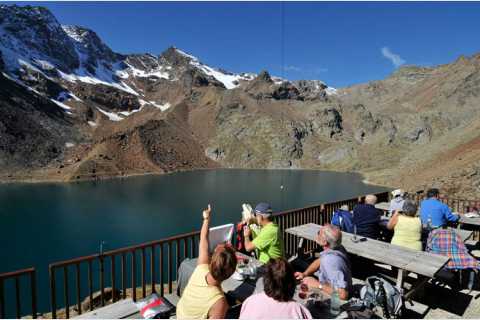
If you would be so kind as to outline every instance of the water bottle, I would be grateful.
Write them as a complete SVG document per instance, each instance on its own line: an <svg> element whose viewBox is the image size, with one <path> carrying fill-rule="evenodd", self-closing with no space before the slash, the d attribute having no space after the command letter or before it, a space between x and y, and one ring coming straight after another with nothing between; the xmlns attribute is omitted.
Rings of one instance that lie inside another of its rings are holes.
<svg viewBox="0 0 480 320"><path fill-rule="evenodd" d="M330 311L331 315L335 316L339 314L341 310L340 311L341 301L337 289L333 282L329 285L331 285L332 290L330 302Z"/></svg>
<svg viewBox="0 0 480 320"><path fill-rule="evenodd" d="M357 228L356 224L354 224L353 228L354 234L353 232L352 240L354 243L358 242L357 235Z"/></svg>

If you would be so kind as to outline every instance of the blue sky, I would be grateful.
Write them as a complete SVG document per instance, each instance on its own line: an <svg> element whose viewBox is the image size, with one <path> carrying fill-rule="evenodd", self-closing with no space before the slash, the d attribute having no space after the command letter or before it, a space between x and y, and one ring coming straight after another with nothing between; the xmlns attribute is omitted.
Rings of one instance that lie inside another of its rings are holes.
<svg viewBox="0 0 480 320"><path fill-rule="evenodd" d="M121 53L146 52L157 54L174 45L196 56L205 63L234 72L257 72L266 68L270 73L292 79L320 79L332 86L339 87L384 78L391 74L399 64L435 65L452 62L461 55L471 55L480 51L480 3L424 2L284 2L284 63L282 68L281 40L282 36L282 4L278 2L118 2L35 2L50 9L61 23L81 25L93 29L114 50ZM33 3L16 2L21 5Z"/></svg>

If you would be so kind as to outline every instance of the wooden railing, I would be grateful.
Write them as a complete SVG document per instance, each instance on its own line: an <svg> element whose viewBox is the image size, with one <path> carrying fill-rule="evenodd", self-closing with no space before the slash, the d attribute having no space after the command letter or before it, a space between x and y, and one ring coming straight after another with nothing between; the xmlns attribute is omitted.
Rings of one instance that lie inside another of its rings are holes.
<svg viewBox="0 0 480 320"><path fill-rule="evenodd" d="M163 296L165 292L172 293L177 271L180 264L185 258L195 258L198 254L197 250L199 231L193 232L142 244L54 263L49 265L50 285L50 305L52 318L63 316L69 319L72 310L77 314L83 313L82 296L88 304L88 310L92 310L97 307L94 303L94 293L99 292L99 301L98 306L104 306L108 300L116 301L131 296L133 300L137 301L137 287L140 291L139 296L146 297L148 285L151 291ZM296 237L283 233L285 229L307 223L325 224L330 222L334 210L345 204L351 209L364 198L357 197L351 199L281 212L275 213L275 218L283 234L285 251L288 257L295 253L297 242ZM35 274L32 268L32 309L36 315L35 296ZM376 194L379 201L388 201L388 192ZM3 292L0 290L0 310L4 309ZM312 242L306 244L306 249L313 249L316 245ZM0 279L9 277L12 273L0 275ZM59 313L59 305L63 306L63 314ZM110 293L107 300L106 287Z"/></svg>
<svg viewBox="0 0 480 320"><path fill-rule="evenodd" d="M480 200L471 200L454 198L450 198L446 195L440 193L439 200L446 204L450 207L452 211L456 212L465 213L475 208L480 209ZM414 194L409 194L407 197L414 201L419 205L422 200L426 198L426 194L423 192L418 192Z"/></svg>
<svg viewBox="0 0 480 320"><path fill-rule="evenodd" d="M133 300L137 301L137 288L141 288L141 297L145 297L147 293L147 285L150 285L150 293L155 292L163 296L166 290L172 294L176 271L183 259L196 257L199 232L197 231L168 238L110 251L101 254L97 254L51 264L49 265L51 304L52 318L57 318L57 271L62 270L64 317L70 318L70 307L71 303L69 285L70 280L69 272L73 267L75 275L75 301L77 314L82 314L82 283L86 283L89 300L89 310L94 310L93 295L95 291L94 279L98 279L97 288L100 292L100 306L104 306L106 298L105 290L106 286L110 286L111 298L113 302L127 297L127 288L131 288L130 294ZM82 275L86 274L81 272L82 265L87 265L86 281L82 281ZM120 266L119 277L117 277L117 266ZM98 268L94 269L95 264Z"/></svg>
<svg viewBox="0 0 480 320"><path fill-rule="evenodd" d="M7 281L14 281L15 291L15 312L16 318L21 318L22 314L21 291L21 278L29 278L30 285L31 301L31 313L33 318L37 318L37 303L36 276L36 272L34 268L28 268L21 270L0 274L0 318L2 319L7 318L5 291L4 287Z"/></svg>
<svg viewBox="0 0 480 320"><path fill-rule="evenodd" d="M296 247L298 243L298 237L285 233L284 230L289 228L308 223L313 223L323 225L331 222L332 216L334 211L344 205L348 205L350 211L357 204L362 202L364 199L363 195L355 198L324 204L281 212L275 214L276 223L278 224L282 232L284 243L284 249L287 257L294 255L296 252ZM384 202L389 200L389 192L376 193L378 202ZM308 240L304 247L306 251L313 250L316 246L314 242Z"/></svg>

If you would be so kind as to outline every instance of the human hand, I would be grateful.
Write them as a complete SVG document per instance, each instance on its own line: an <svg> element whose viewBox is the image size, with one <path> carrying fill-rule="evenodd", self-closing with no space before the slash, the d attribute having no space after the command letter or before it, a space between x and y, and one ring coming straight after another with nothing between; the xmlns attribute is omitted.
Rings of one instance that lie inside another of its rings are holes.
<svg viewBox="0 0 480 320"><path fill-rule="evenodd" d="M294 275L297 280L301 280L304 279L305 276L304 273L300 272L295 272Z"/></svg>
<svg viewBox="0 0 480 320"><path fill-rule="evenodd" d="M203 219L205 220L210 218L211 210L211 206L212 205L208 204L208 208L204 210L203 211Z"/></svg>
<svg viewBox="0 0 480 320"><path fill-rule="evenodd" d="M243 233L245 238L250 238L251 234L251 231L249 227L247 226L246 225L243 229Z"/></svg>

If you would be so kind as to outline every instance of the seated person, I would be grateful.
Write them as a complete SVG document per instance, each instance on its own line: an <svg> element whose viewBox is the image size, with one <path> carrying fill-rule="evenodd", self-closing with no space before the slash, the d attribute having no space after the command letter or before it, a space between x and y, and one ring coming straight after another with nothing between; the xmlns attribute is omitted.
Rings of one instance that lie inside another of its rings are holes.
<svg viewBox="0 0 480 320"><path fill-rule="evenodd" d="M333 216L332 217L331 224L338 226L341 230L347 232L352 233L354 232L353 223L353 216L349 209L348 205L343 205L338 209L334 210Z"/></svg>
<svg viewBox="0 0 480 320"><path fill-rule="evenodd" d="M246 251L251 252L257 249L259 254L258 259L261 262L265 264L271 259L279 258L283 256L283 242L278 225L273 222L273 214L270 205L266 203L260 203L255 207L255 212L258 224L261 228L259 233L252 242L250 239L252 232L249 227L244 228L245 246Z"/></svg>
<svg viewBox="0 0 480 320"><path fill-rule="evenodd" d="M251 296L244 301L241 310L240 319L311 319L312 317L309 311L301 304L293 300L296 287L296 282L293 269L286 259L282 258L272 259L265 265L265 272L263 276L264 286L264 292L258 293Z"/></svg>
<svg viewBox="0 0 480 320"><path fill-rule="evenodd" d="M342 232L338 227L327 224L321 228L316 238L316 242L321 246L323 250L320 254L319 259L315 260L303 273L299 272L295 273L296 278L309 286L313 288L318 288L327 294L332 294L332 284L337 289L340 299L347 300L350 296L352 288L352 278L351 274L350 263L344 248L341 244L342 238ZM312 277L315 272L319 280Z"/></svg>
<svg viewBox="0 0 480 320"><path fill-rule="evenodd" d="M209 204L207 209L203 211L203 222L200 235L199 254L197 265L185 288L177 306L177 318L181 319L188 318L224 318L229 306L221 288L221 283L232 275L236 269L237 261L234 249L226 245L219 245L214 251L210 260L208 248L209 244L208 238L209 228L209 222L211 209Z"/></svg>
<svg viewBox="0 0 480 320"><path fill-rule="evenodd" d="M243 231L246 226L252 230L252 236L254 239L260 230L260 227L256 223L256 218L253 211L252 207L248 204L243 203L242 206L242 221L238 223L236 228L237 240L237 246L236 250L243 253L247 253L244 247L245 240Z"/></svg>
<svg viewBox="0 0 480 320"><path fill-rule="evenodd" d="M459 234L455 232L455 230L443 226L442 228L438 228L431 231L428 237L426 251L450 257L450 259L446 266L446 269L479 269L480 265L478 260L471 256L463 241Z"/></svg>
<svg viewBox="0 0 480 320"><path fill-rule="evenodd" d="M421 237L422 233L422 227L420 219L416 216L417 212L417 206L412 200L405 200L402 209L396 211L388 223L387 228L394 231L394 235L391 242L393 244L421 251L422 247Z"/></svg>
<svg viewBox="0 0 480 320"><path fill-rule="evenodd" d="M435 188L427 190L427 199L423 200L420 205L420 216L422 224L427 227L430 222L432 228L442 227L447 224L447 221L456 222L459 220L459 216L452 213L452 212L448 206L439 200L439 190Z"/></svg>
<svg viewBox="0 0 480 320"><path fill-rule="evenodd" d="M402 210L405 199L404 198L404 191L401 189L396 189L391 192L393 197L393 198L390 202L389 210L388 210L390 214L393 214L396 210L400 211Z"/></svg>
<svg viewBox="0 0 480 320"><path fill-rule="evenodd" d="M379 228L380 218L382 214L380 210L375 208L375 206L377 199L375 195L367 195L365 198L365 204L360 204L356 205L353 211L353 223L356 227L357 235L374 239L377 239L379 235Z"/></svg>

